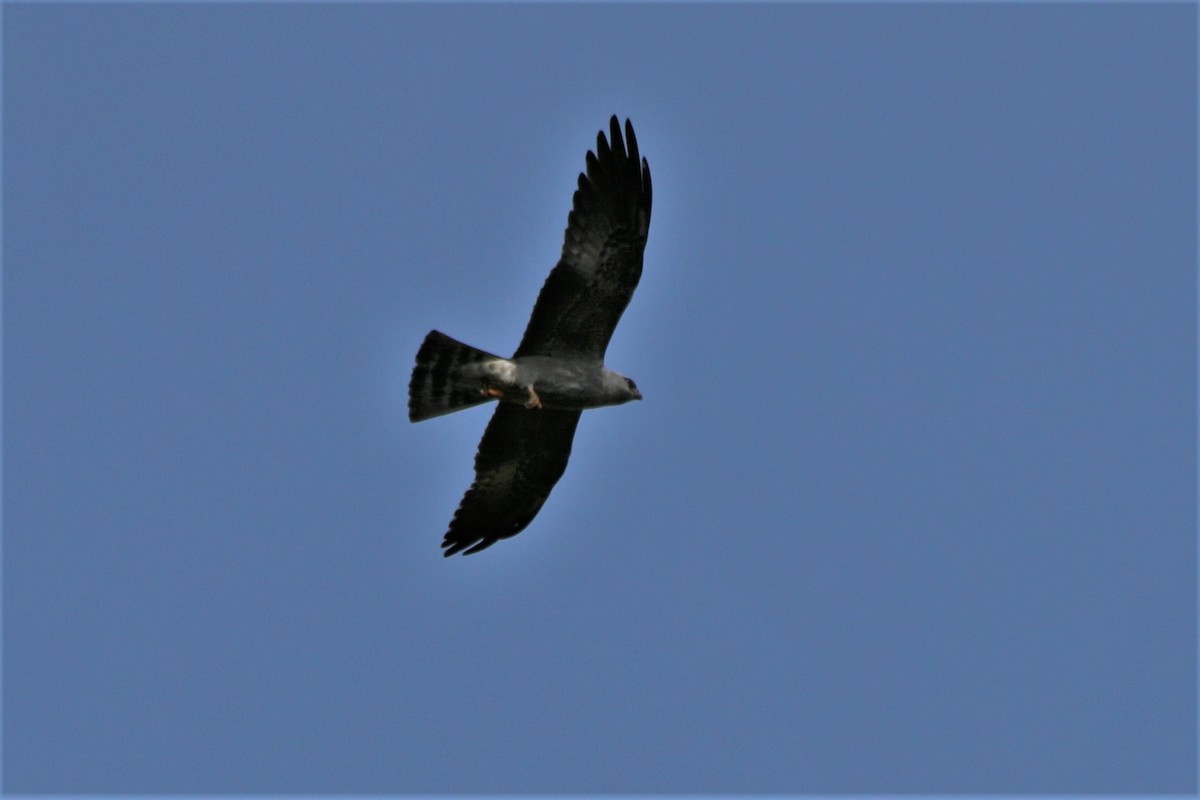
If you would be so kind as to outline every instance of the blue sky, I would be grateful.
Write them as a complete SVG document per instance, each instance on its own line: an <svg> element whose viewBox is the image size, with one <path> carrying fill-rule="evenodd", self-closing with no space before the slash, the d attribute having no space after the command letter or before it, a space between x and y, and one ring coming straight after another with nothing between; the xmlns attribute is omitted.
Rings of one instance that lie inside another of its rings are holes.
<svg viewBox="0 0 1200 800"><path fill-rule="evenodd" d="M4 789L21 793L417 792L1184 793L1196 791L1196 10L1191 5L773 5L767 6L5 5L4 13ZM632 118L655 179L655 207L642 283L609 348L608 365L636 379L646 402L585 414L566 475L528 531L475 557L443 560L438 542L465 487L486 409L410 426L403 395L416 346L432 327L492 352L515 349L540 285L555 261L582 157L611 113Z"/></svg>

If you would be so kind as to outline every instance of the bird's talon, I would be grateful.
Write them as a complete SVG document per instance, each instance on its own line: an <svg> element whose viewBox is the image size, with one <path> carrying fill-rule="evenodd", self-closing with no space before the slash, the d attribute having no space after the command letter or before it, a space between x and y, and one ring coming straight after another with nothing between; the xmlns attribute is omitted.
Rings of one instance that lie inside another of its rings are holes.
<svg viewBox="0 0 1200 800"><path fill-rule="evenodd" d="M525 405L525 408L530 409L540 409L543 407L539 397L537 395L532 386L528 388L529 398Z"/></svg>

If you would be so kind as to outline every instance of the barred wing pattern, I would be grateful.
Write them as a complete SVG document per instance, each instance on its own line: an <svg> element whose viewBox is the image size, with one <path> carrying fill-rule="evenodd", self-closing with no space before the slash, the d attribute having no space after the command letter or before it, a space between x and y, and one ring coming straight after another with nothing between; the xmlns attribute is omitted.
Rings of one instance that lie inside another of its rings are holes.
<svg viewBox="0 0 1200 800"><path fill-rule="evenodd" d="M444 555L449 556L462 551L469 555L486 548L497 541L518 534L533 520L566 468L581 411L531 410L512 403L499 403L481 441L475 460L475 479L458 508L443 541Z"/></svg>
<svg viewBox="0 0 1200 800"><path fill-rule="evenodd" d="M616 326L638 284L641 275L651 213L652 185L648 163L640 157L632 124L626 120L624 139L616 115L610 119L610 142L600 132L595 153L586 153L586 174L580 174L569 217L561 258L542 288L516 356L531 355L589 357L602 358Z"/></svg>

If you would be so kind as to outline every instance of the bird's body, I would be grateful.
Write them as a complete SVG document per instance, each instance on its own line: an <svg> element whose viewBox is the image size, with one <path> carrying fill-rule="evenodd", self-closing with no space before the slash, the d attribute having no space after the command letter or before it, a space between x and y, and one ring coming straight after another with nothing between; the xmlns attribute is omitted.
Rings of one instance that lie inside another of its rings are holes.
<svg viewBox="0 0 1200 800"><path fill-rule="evenodd" d="M602 360L584 357L528 355L507 359L476 350L437 331L431 331L419 352L410 391L410 419L420 421L494 399L529 406L531 388L539 407L548 409L581 410L619 404L642 397L631 380L605 367Z"/></svg>
<svg viewBox="0 0 1200 800"><path fill-rule="evenodd" d="M651 184L648 163L639 157L634 129L627 120L624 139L616 116L610 120L610 138L598 135L596 153L587 153L587 173L580 175L560 260L543 286L521 343L512 358L503 358L462 343L433 330L419 349L410 384L409 415L415 422L494 400L500 401L479 447L475 462L476 477L455 514L442 545L446 556L459 552L474 553L523 530L535 516L565 469L581 411L642 398L634 382L603 365L606 346L640 278L651 209Z"/></svg>
<svg viewBox="0 0 1200 800"><path fill-rule="evenodd" d="M629 379L605 367L602 362L594 360L530 355L516 358L511 361L515 368L514 385L518 389L528 386L533 387L543 408L570 410L581 410L621 404L642 397Z"/></svg>

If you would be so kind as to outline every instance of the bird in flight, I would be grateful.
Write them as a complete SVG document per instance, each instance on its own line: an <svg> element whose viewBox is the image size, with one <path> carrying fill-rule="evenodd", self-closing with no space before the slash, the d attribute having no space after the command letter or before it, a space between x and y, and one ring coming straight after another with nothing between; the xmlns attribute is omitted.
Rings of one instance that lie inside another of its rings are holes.
<svg viewBox="0 0 1200 800"><path fill-rule="evenodd" d="M409 387L409 418L417 422L494 400L499 401L474 457L475 478L455 513L443 541L444 555L476 553L527 528L566 469L581 411L643 399L634 381L604 367L604 355L612 334L640 279L651 213L652 186L648 162L640 157L634 129L627 119L623 131L616 116L611 117L608 138L600 131L595 151L586 153L586 173L580 174L568 220L561 257L543 285L520 345L511 358L502 358L457 341L435 330L428 334L418 352Z"/></svg>

